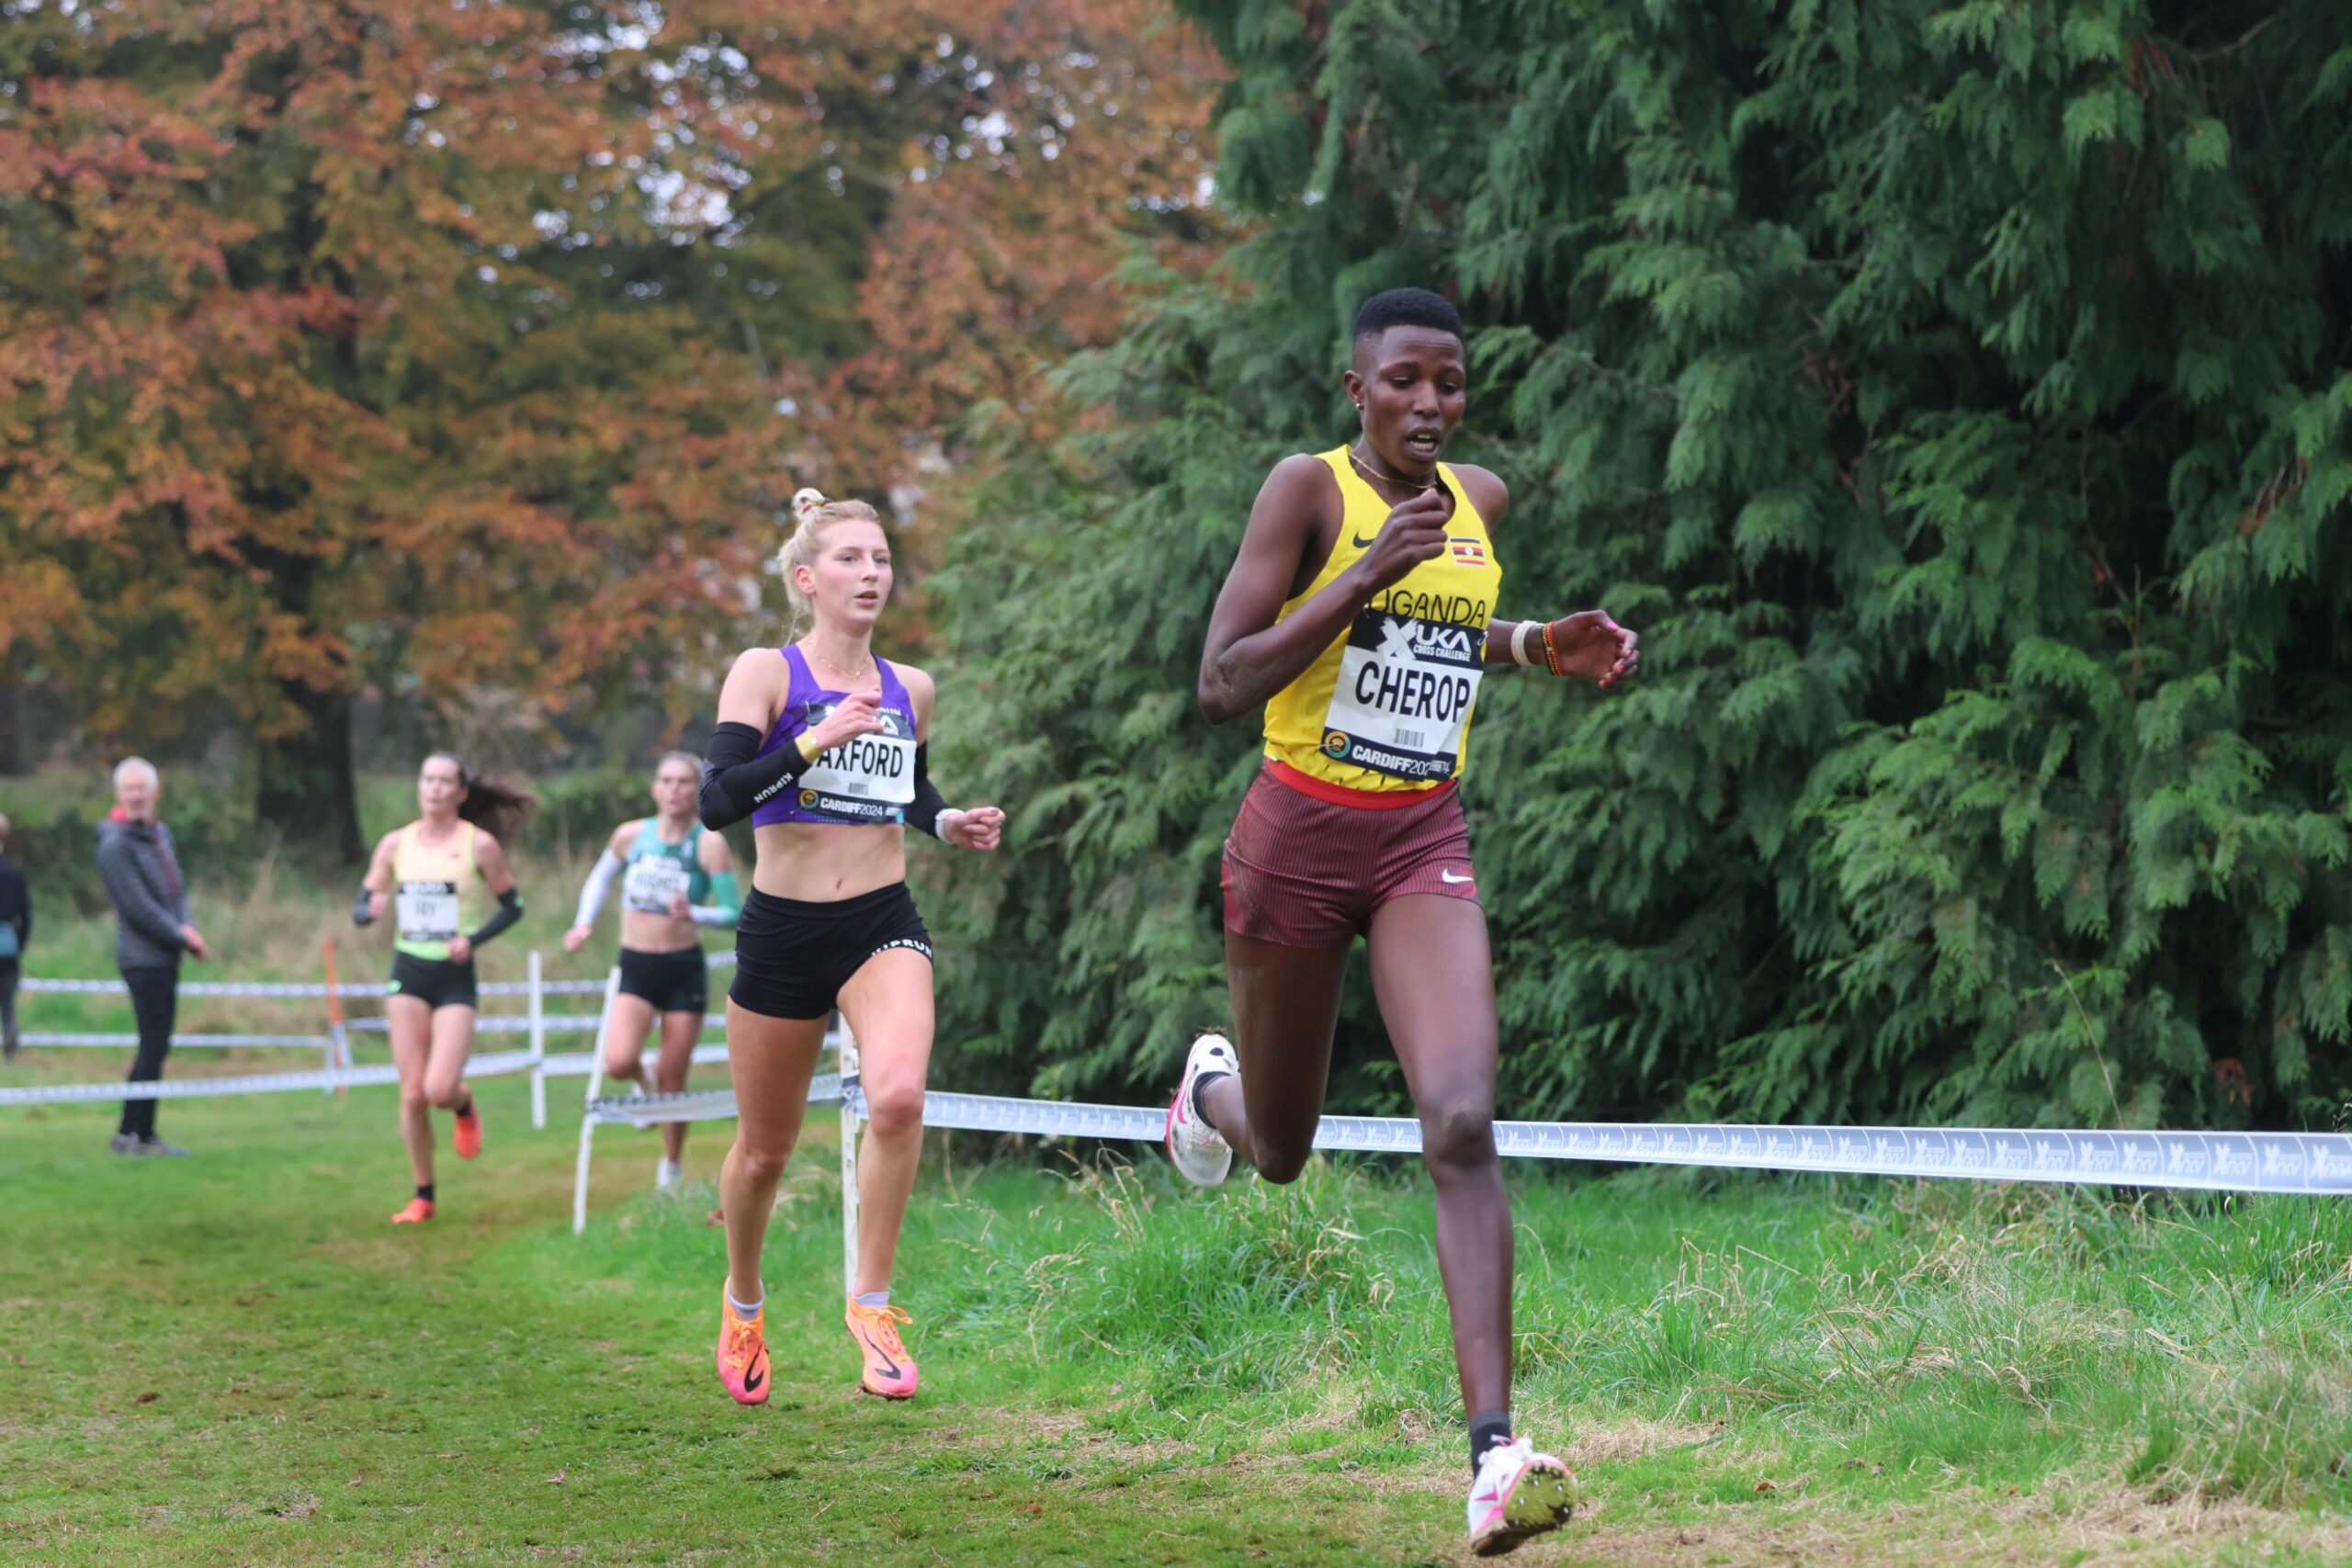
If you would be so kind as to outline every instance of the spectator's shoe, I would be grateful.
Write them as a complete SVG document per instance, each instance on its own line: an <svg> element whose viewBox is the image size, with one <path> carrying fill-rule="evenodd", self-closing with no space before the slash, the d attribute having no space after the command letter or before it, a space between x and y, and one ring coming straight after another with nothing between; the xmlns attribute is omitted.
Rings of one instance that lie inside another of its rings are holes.
<svg viewBox="0 0 2352 1568"><path fill-rule="evenodd" d="M13 1061L21 1047L18 1029L12 1022L0 1036L0 1059Z"/></svg>
<svg viewBox="0 0 2352 1568"><path fill-rule="evenodd" d="M470 1160L478 1156L482 1147L482 1134L478 1104L469 1092L469 1102L467 1111L456 1114L453 1119L453 1145L455 1151L461 1159Z"/></svg>
<svg viewBox="0 0 2352 1568"><path fill-rule="evenodd" d="M175 1143L165 1143L154 1134L116 1134L105 1143L117 1155L145 1155L170 1159L188 1159L188 1151Z"/></svg>
<svg viewBox="0 0 2352 1568"><path fill-rule="evenodd" d="M188 1157L189 1150L166 1143L152 1134L143 1135L119 1133L110 1139L109 1148L112 1153L121 1156L137 1156Z"/></svg>
<svg viewBox="0 0 2352 1568"><path fill-rule="evenodd" d="M414 1197L401 1210L391 1215L390 1223L396 1224L423 1223L433 1219L435 1210L434 1201L421 1197Z"/></svg>

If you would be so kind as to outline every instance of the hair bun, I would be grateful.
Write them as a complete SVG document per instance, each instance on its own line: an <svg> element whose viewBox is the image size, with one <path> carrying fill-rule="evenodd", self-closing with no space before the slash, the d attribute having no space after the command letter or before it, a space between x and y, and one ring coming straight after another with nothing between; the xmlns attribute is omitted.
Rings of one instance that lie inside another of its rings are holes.
<svg viewBox="0 0 2352 1568"><path fill-rule="evenodd" d="M810 513L826 504L826 497L819 491L812 487L805 487L794 492L790 502L790 509L796 523L805 520Z"/></svg>

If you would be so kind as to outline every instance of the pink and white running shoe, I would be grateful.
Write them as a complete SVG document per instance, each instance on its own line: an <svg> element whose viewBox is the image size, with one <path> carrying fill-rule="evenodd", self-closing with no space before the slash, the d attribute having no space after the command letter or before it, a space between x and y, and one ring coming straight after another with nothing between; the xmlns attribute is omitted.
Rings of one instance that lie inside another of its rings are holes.
<svg viewBox="0 0 2352 1568"><path fill-rule="evenodd" d="M1221 1134L1194 1110L1194 1085L1202 1073L1230 1074L1238 1072L1238 1059L1228 1040L1218 1032L1199 1035L1188 1052L1185 1067L1167 1118L1164 1140L1169 1156L1177 1171L1197 1186L1213 1187L1225 1180L1232 1162L1232 1150Z"/></svg>
<svg viewBox="0 0 2352 1568"><path fill-rule="evenodd" d="M1468 1496L1467 1515L1472 1551L1480 1557L1506 1554L1533 1537L1556 1529L1569 1518L1575 1503L1575 1476L1559 1459L1533 1451L1526 1438L1493 1445L1483 1459Z"/></svg>

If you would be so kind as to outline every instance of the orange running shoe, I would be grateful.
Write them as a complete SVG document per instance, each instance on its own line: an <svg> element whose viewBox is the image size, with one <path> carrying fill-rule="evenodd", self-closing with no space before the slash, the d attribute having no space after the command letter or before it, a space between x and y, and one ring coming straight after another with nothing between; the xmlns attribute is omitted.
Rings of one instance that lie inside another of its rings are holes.
<svg viewBox="0 0 2352 1568"><path fill-rule="evenodd" d="M433 1219L435 1210L433 1201L415 1196L401 1210L390 1216L390 1223L396 1224L422 1223Z"/></svg>
<svg viewBox="0 0 2352 1568"><path fill-rule="evenodd" d="M763 1337L763 1309L747 1319L741 1315L724 1287L722 1291L722 1326L717 1351L717 1367L724 1387L739 1404L753 1405L764 1404L770 1395L769 1358Z"/></svg>
<svg viewBox="0 0 2352 1568"><path fill-rule="evenodd" d="M480 1154L482 1145L482 1135L478 1103L469 1090L467 1110L454 1115L453 1140L454 1150L461 1159L471 1160Z"/></svg>
<svg viewBox="0 0 2352 1568"><path fill-rule="evenodd" d="M864 1364L860 1385L865 1393L890 1399L910 1399L917 1391L918 1369L906 1350L897 1326L911 1321L910 1314L899 1306L865 1307L852 1300L846 1308L845 1322L863 1356Z"/></svg>

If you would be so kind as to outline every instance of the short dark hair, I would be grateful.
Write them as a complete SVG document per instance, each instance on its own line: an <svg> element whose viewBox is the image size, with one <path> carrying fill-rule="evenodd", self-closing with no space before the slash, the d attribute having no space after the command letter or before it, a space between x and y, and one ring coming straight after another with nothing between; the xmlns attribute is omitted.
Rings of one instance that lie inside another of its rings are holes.
<svg viewBox="0 0 2352 1568"><path fill-rule="evenodd" d="M1419 327L1445 333L1467 344L1461 315L1453 304L1438 294L1416 287L1386 290L1364 300L1355 315L1351 342L1358 350L1380 338L1390 328L1401 326Z"/></svg>

